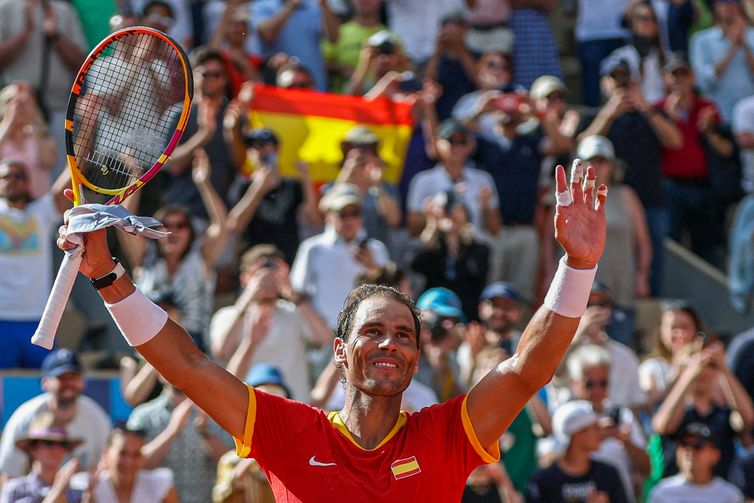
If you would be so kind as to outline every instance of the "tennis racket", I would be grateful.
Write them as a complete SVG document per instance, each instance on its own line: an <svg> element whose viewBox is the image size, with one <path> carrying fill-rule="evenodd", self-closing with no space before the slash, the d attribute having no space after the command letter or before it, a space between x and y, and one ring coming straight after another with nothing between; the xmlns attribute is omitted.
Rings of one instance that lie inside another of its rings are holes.
<svg viewBox="0 0 754 503"><path fill-rule="evenodd" d="M184 52L177 43L160 31L144 27L130 27L112 33L93 49L81 67L74 81L68 103L65 125L66 154L68 167L71 175L75 206L83 204L85 197L109 204L119 204L157 174L173 152L187 124L193 92L193 81L190 65ZM80 247L66 253L54 283L39 325L31 342L51 350L59 323L79 269L82 251Z"/></svg>

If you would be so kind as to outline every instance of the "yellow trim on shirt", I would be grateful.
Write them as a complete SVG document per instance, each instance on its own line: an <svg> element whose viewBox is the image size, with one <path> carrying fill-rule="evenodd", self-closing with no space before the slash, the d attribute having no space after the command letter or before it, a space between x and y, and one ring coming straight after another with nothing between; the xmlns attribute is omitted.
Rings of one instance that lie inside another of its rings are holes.
<svg viewBox="0 0 754 503"><path fill-rule="evenodd" d="M467 406L467 400L468 396L466 396L463 401L461 411L462 421L464 429L470 442L475 450L486 463L498 462L500 458L499 442L495 442L486 449L482 447L479 440L476 435L473 425L468 415Z"/></svg>
<svg viewBox="0 0 754 503"><path fill-rule="evenodd" d="M387 435L377 446L372 449L365 449L357 443L344 423L338 411L333 411L328 414L328 419L334 428L342 434L356 446L365 451L373 451L378 449L388 442L391 438L395 436L398 432L406 423L407 419L407 415L405 411L401 411L399 416L395 424L391 430Z"/></svg>
<svg viewBox="0 0 754 503"><path fill-rule="evenodd" d="M233 438L236 445L236 452L239 458L246 458L250 456L252 443L252 439L254 428L256 413L256 401L254 388L247 385L249 396L243 439Z"/></svg>

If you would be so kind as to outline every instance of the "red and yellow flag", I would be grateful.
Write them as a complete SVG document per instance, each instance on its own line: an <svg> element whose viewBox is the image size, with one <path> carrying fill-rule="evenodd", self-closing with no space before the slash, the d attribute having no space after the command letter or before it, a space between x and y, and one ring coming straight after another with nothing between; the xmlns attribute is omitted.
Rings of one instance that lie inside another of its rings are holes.
<svg viewBox="0 0 754 503"><path fill-rule="evenodd" d="M417 474L421 472L421 469L415 456L410 456L412 457L396 460L391 465L391 470L396 480L409 477Z"/></svg>
<svg viewBox="0 0 754 503"><path fill-rule="evenodd" d="M281 173L286 176L296 176L295 161L300 160L309 164L312 178L316 184L333 180L337 175L342 158L341 141L349 129L357 125L365 125L380 138L379 155L385 163L384 180L397 185L400 178L406 152L413 128L412 105L383 99L368 101L360 97L348 96L294 89L290 90L268 86L258 85L254 89L254 97L249 116L252 127L267 127L274 131L281 141L280 161Z"/></svg>

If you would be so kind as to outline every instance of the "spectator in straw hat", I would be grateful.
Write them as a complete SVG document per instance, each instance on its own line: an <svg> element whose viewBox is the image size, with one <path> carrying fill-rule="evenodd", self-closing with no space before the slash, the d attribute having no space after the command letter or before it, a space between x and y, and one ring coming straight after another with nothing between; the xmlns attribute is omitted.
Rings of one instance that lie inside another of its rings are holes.
<svg viewBox="0 0 754 503"><path fill-rule="evenodd" d="M28 475L9 480L3 487L0 496L0 501L5 502L40 501L47 496L46 501L59 501L54 497L64 497L68 503L81 501L82 491L71 489L68 485L71 476L79 466L78 459L74 458L63 466L63 461L77 446L83 443L83 439L69 437L65 429L56 425L54 414L45 411L34 418L27 433L16 440L15 445L28 456L32 468Z"/></svg>

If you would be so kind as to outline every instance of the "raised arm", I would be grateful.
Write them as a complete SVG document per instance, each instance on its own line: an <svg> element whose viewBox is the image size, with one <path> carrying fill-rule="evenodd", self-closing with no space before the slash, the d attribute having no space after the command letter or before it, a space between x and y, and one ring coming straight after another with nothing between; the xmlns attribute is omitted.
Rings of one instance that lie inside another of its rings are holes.
<svg viewBox="0 0 754 503"><path fill-rule="evenodd" d="M224 202L212 184L210 176L211 172L211 163L206 152L200 148L194 152L194 165L192 171L192 177L210 218L210 224L205 233L202 245L202 253L208 274L213 269L225 246L229 232L226 224L227 216L227 208Z"/></svg>
<svg viewBox="0 0 754 503"><path fill-rule="evenodd" d="M489 446L494 444L533 395L551 379L572 339L586 305L599 258L604 246L606 229L605 208L607 189L603 184L595 194L594 188L596 176L591 166L584 181L581 161L575 160L569 189L564 169L561 165L556 170L556 194L558 201L555 218L555 236L566 252L543 305L535 314L525 330L515 354L492 370L469 392L467 402L468 414L481 445Z"/></svg>
<svg viewBox="0 0 754 503"><path fill-rule="evenodd" d="M167 380L180 389L232 436L243 438L249 394L246 386L226 370L214 363L201 352L183 328L167 318L166 314L137 291L129 276L125 274L110 285L98 291L108 305L114 305L116 321L125 335L150 364ZM114 265L107 245L105 231L101 230L84 236L85 250L79 272L90 278L100 278L113 270ZM72 244L61 237L57 242L62 249L69 249Z"/></svg>

